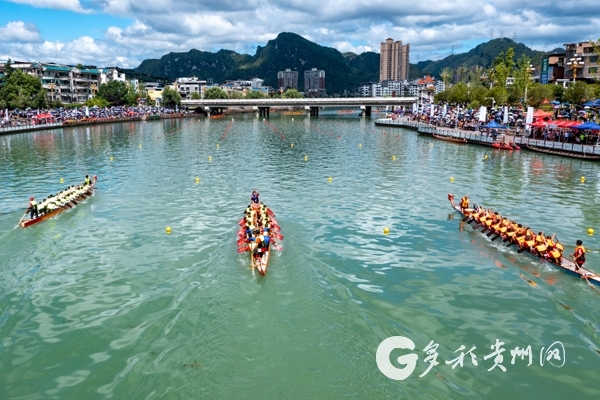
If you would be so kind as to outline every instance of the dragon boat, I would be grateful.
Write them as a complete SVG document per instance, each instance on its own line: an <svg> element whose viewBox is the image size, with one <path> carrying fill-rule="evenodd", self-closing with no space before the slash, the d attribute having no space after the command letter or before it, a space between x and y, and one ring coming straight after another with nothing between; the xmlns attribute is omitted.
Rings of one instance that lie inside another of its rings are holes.
<svg viewBox="0 0 600 400"><path fill-rule="evenodd" d="M254 271L255 267L263 277L266 273L270 258L271 249L283 250L276 241L283 240L278 223L275 219L275 215L272 210L262 203L248 205L244 213L244 217L238 223L239 226L237 244L239 253L244 252L248 252L250 256L250 268Z"/></svg>
<svg viewBox="0 0 600 400"><path fill-rule="evenodd" d="M600 286L600 275L595 274L594 272L584 267L580 267L573 261L563 256L561 251L560 256L555 258L549 257L545 257L541 252L535 251L535 245L532 246L531 243L523 243L522 239L517 237L509 232L500 230L496 230L489 223L482 223L474 217L477 210L470 208L464 209L454 203L454 194L449 193L448 198L454 210L464 216L463 221L468 221L468 223L476 223L474 229L483 235L484 232L489 230L492 231L483 237L489 237L493 234L496 234L491 240L502 237L504 242L510 242L507 246L515 245L519 246L518 254L526 251L531 255L546 262L568 274L573 275L586 280L588 283L592 283ZM563 246L558 242L559 248ZM479 231L478 228L484 228Z"/></svg>
<svg viewBox="0 0 600 400"><path fill-rule="evenodd" d="M64 211L72 208L76 206L80 202L86 199L94 193L95 185L97 180L97 176L94 176L91 183L85 191L75 198L70 200L54 209L40 215L35 218L25 219L28 213L27 211L18 224L23 228L33 225L51 218L56 215Z"/></svg>

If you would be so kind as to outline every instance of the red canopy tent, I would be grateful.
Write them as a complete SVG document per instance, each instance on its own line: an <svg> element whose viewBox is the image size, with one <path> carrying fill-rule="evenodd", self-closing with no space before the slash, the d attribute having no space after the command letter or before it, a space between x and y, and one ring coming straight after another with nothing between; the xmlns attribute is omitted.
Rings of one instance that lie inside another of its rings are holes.
<svg viewBox="0 0 600 400"><path fill-rule="evenodd" d="M531 124L530 126L535 127L543 127L548 125L553 122L551 121L545 121L541 119L539 119Z"/></svg>
<svg viewBox="0 0 600 400"><path fill-rule="evenodd" d="M45 114L38 114L33 116L32 119L33 124L38 124L51 123L55 122L55 118L52 114L48 113L43 113Z"/></svg>
<svg viewBox="0 0 600 400"><path fill-rule="evenodd" d="M551 117L555 114L554 113L545 111L540 109L539 109L534 112L533 117L538 118Z"/></svg>

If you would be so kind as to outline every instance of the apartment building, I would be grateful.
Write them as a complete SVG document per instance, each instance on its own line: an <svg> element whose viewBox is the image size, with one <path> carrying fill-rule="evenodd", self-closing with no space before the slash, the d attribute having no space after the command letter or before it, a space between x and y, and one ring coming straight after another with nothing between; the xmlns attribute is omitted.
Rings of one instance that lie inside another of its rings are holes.
<svg viewBox="0 0 600 400"><path fill-rule="evenodd" d="M317 70L317 68L313 68L310 70L306 70L304 73L304 87L305 85L304 94L305 97L323 97L326 95L325 84L325 71L321 70Z"/></svg>
<svg viewBox="0 0 600 400"><path fill-rule="evenodd" d="M594 43L587 41L583 42L565 44L565 48L566 52L564 61L565 63L565 69L564 78L569 79L591 81L600 79L599 67L600 67L598 51L594 49Z"/></svg>
<svg viewBox="0 0 600 400"><path fill-rule="evenodd" d="M401 41L395 41L389 37L385 42L381 42L380 51L380 75L379 80L382 82L387 80L398 81L408 80L409 72L409 61L410 45L408 44L403 45Z"/></svg>
<svg viewBox="0 0 600 400"><path fill-rule="evenodd" d="M289 88L298 90L298 71L291 71L291 69L287 69L284 71L279 71L277 75L278 83L278 88L284 91Z"/></svg>

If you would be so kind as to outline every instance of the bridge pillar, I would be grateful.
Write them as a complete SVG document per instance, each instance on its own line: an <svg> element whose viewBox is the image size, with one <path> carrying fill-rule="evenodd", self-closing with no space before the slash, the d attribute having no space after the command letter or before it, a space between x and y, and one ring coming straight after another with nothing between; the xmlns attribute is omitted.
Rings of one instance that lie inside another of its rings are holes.
<svg viewBox="0 0 600 400"><path fill-rule="evenodd" d="M365 106L363 113L363 116L370 117L371 117L372 111L372 106Z"/></svg>
<svg viewBox="0 0 600 400"><path fill-rule="evenodd" d="M311 105L309 115L312 116L318 117L319 115L319 107L312 107Z"/></svg>
<svg viewBox="0 0 600 400"><path fill-rule="evenodd" d="M264 117L269 117L270 109L270 107L258 107L259 112L259 116Z"/></svg>

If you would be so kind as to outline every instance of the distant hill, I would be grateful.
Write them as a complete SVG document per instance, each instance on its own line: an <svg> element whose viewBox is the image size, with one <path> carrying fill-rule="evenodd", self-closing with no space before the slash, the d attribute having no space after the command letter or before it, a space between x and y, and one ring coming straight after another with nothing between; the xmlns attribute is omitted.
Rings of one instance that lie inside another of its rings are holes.
<svg viewBox="0 0 600 400"><path fill-rule="evenodd" d="M296 34L283 32L264 46L258 46L254 56L239 53L229 50L220 50L215 53L193 49L183 53L169 53L158 59L147 59L133 70L137 73L155 77L163 77L173 80L179 77L193 76L217 83L233 79L250 79L257 77L264 79L266 85L277 87L277 73L286 69L298 71L298 90L304 91L304 71L314 68L326 71L326 90L329 95L340 94L346 90L353 93L362 82L377 82L379 78L379 68L380 54L373 52L366 52L361 54L347 53L342 54L338 50L311 42ZM477 65L487 68L500 53L505 52L511 47L515 50L515 62L524 54L529 57L534 65L539 65L544 52L533 50L524 45L507 38L502 38L483 43L466 53L452 55L437 61L422 61L409 66L409 80L428 74L439 77L441 70L447 67L454 69L463 66L469 67Z"/></svg>
<svg viewBox="0 0 600 400"><path fill-rule="evenodd" d="M487 68L491 66L494 59L501 53L505 53L511 46L515 52L515 63L523 54L530 58L533 65L540 65L542 57L545 53L541 51L532 50L522 43L517 43L511 39L507 38L499 38L483 43L466 53L451 55L443 59L436 61L425 61L418 64L423 73L439 76L440 72L447 67L454 70L461 66L465 66L469 67L477 65Z"/></svg>
<svg viewBox="0 0 600 400"><path fill-rule="evenodd" d="M377 81L379 77L379 54L370 52L359 55L349 55L345 57L338 50L313 43L294 33L281 33L274 39L269 41L265 47L258 46L254 56L240 54L227 50L221 50L215 53L201 51L194 49L184 53L170 53L158 59L145 60L134 70L141 73L157 76L165 76L173 79L184 76L196 76L203 79L219 82L230 79L250 79L257 77L264 79L266 84L277 88L277 73L286 69L298 71L299 90L304 91L304 71L314 68L326 71L326 90L328 94L342 93L346 90L355 91L362 81Z"/></svg>

